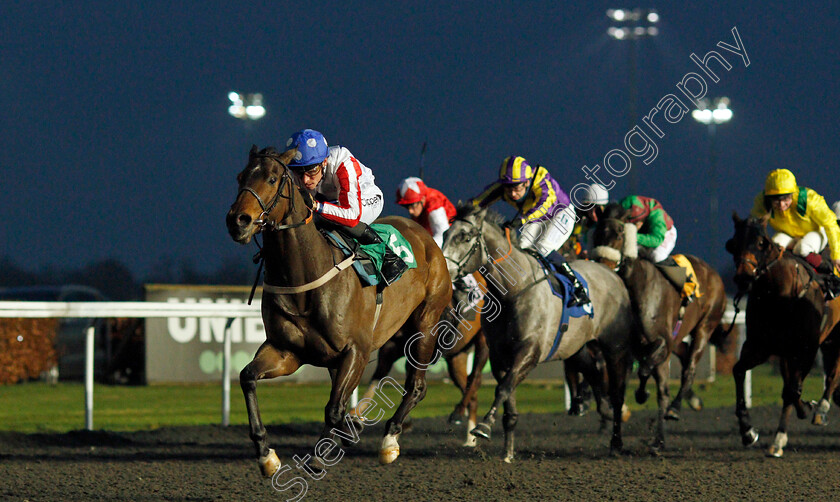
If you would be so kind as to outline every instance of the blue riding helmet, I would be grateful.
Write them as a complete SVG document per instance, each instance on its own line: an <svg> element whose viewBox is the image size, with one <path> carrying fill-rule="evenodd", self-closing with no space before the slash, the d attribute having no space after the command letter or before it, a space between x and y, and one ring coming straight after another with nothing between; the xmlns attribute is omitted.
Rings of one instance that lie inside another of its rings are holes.
<svg viewBox="0 0 840 502"><path fill-rule="evenodd" d="M308 166L322 162L329 154L329 149L325 138L320 132L310 129L304 129L291 135L286 144L287 151L294 148L298 148L293 160L289 164L290 167L299 167Z"/></svg>

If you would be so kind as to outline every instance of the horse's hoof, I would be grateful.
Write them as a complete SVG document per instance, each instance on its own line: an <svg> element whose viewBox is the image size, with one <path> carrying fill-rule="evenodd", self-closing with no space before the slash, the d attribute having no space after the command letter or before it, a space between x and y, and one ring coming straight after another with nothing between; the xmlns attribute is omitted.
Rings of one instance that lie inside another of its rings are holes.
<svg viewBox="0 0 840 502"><path fill-rule="evenodd" d="M830 408L830 402L826 399L821 399L819 403L816 406L816 410L812 419L812 424L814 425L823 426L828 425L828 412Z"/></svg>
<svg viewBox="0 0 840 502"><path fill-rule="evenodd" d="M263 477L270 478L280 469L281 463L274 450L270 448L267 455L259 458L258 463Z"/></svg>
<svg viewBox="0 0 840 502"><path fill-rule="evenodd" d="M741 438L743 447L749 447L753 445L757 442L759 438L759 434L757 430L752 426L749 430L742 434Z"/></svg>
<svg viewBox="0 0 840 502"><path fill-rule="evenodd" d="M469 432L477 437L480 437L486 439L490 439L491 435L491 430L490 426L482 422L480 423L474 428Z"/></svg>
<svg viewBox="0 0 840 502"><path fill-rule="evenodd" d="M399 446L394 446L386 448L380 450L379 455L379 461L381 465L386 465L392 463L397 459L400 454L400 450Z"/></svg>
<svg viewBox="0 0 840 502"><path fill-rule="evenodd" d="M508 464L511 464L513 460L514 456L512 455L506 455L503 459L504 462Z"/></svg>
<svg viewBox="0 0 840 502"><path fill-rule="evenodd" d="M767 456L770 457L776 458L780 458L782 457L784 453L783 448L781 448L775 445L771 445L767 452Z"/></svg>
<svg viewBox="0 0 840 502"><path fill-rule="evenodd" d="M636 402L639 404L644 404L647 400L649 398L650 394L646 389L642 388L636 390L635 395Z"/></svg>
<svg viewBox="0 0 840 502"><path fill-rule="evenodd" d="M692 394L687 401L687 403L692 410L697 411L701 411L703 408L703 402L701 398L695 394Z"/></svg>
<svg viewBox="0 0 840 502"><path fill-rule="evenodd" d="M462 447L473 448L477 446L478 442L475 436L470 436L462 445Z"/></svg>
<svg viewBox="0 0 840 502"><path fill-rule="evenodd" d="M576 416L580 417L585 416L588 410L588 406L584 403L578 404L573 404L568 411L569 416Z"/></svg>
<svg viewBox="0 0 840 502"><path fill-rule="evenodd" d="M610 449L609 454L611 457L615 457L620 456L623 452L623 441L619 438L616 437L611 440L610 445Z"/></svg>
<svg viewBox="0 0 840 502"><path fill-rule="evenodd" d="M680 416L679 412L673 408L668 408L666 412L664 417L666 420L679 421L681 417Z"/></svg>
<svg viewBox="0 0 840 502"><path fill-rule="evenodd" d="M629 408L625 403L623 406L622 404L621 417L621 421L624 423L628 422L631 416L631 412Z"/></svg>
<svg viewBox="0 0 840 502"><path fill-rule="evenodd" d="M458 413L457 410L451 413L448 419L448 423L452 425L461 425L463 422L463 415L462 413Z"/></svg>
<svg viewBox="0 0 840 502"><path fill-rule="evenodd" d="M385 465L392 463L400 455L400 448L398 442L397 435L391 434L387 434L383 439L380 449L379 456L379 460L380 464Z"/></svg>

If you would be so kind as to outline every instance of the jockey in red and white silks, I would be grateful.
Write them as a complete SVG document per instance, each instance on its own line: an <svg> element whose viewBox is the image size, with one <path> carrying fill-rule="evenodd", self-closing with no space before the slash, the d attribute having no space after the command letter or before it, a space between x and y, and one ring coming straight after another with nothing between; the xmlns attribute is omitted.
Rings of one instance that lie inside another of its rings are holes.
<svg viewBox="0 0 840 502"><path fill-rule="evenodd" d="M326 219L339 224L351 227L360 221L369 224L379 216L383 209L384 201L382 191L376 186L374 176L371 170L356 159L347 148L339 146L331 146L323 170L323 178L312 193L316 200L316 212Z"/></svg>
<svg viewBox="0 0 840 502"><path fill-rule="evenodd" d="M376 186L373 172L356 159L345 147L328 145L322 133L311 129L303 129L291 135L286 143L287 151L294 149L294 155L287 165L295 174L303 187L315 198L314 211L318 216L315 223L321 228L333 227L355 239L361 244L382 244L382 238L369 226L381 213L384 202L382 191ZM398 279L408 266L390 245L386 245L380 270L384 280L389 284Z"/></svg>
<svg viewBox="0 0 840 502"><path fill-rule="evenodd" d="M444 232L450 227L450 223L456 214L456 209L446 196L438 190L428 187L420 178L410 177L403 180L398 187L396 197L396 203L406 208L413 220L425 228L433 237L438 246L442 246Z"/></svg>

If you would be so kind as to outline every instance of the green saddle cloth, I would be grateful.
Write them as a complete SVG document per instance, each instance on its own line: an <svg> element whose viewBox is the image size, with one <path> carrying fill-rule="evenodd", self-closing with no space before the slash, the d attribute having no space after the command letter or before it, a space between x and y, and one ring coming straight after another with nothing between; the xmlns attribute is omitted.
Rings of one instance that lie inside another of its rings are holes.
<svg viewBox="0 0 840 502"><path fill-rule="evenodd" d="M411 244L391 225L374 223L369 225L382 239L382 243L360 245L360 247L371 259L374 264L377 271L381 269L384 255L386 251L386 246L391 248L394 253L404 261L409 269L417 267L417 263L412 250Z"/></svg>

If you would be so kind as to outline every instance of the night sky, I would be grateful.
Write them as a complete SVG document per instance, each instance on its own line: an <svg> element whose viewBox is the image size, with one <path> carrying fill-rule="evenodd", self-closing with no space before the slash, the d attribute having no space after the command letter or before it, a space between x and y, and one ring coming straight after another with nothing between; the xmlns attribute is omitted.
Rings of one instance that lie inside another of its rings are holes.
<svg viewBox="0 0 840 502"><path fill-rule="evenodd" d="M30 270L45 266L76 267L109 257L121 260L141 279L165 259L190 260L201 270L214 271L226 258L247 261L256 248L242 248L228 237L223 219L236 193L235 177L244 165L251 145L282 147L291 132L306 127L322 131L331 144L342 144L373 171L387 199L384 214L407 214L393 202L398 180L418 173L422 143L429 143L424 160L426 182L455 200L470 198L492 180L503 157L514 153L547 167L565 190L585 181L580 167L601 164L608 151L623 147L624 135L688 73L700 71L688 56L718 50L733 67L730 71L719 69L720 83L708 81L708 97L728 96L734 113L733 121L718 127L715 141L720 207L715 221L709 221L710 134L688 115L676 124L663 123L658 156L649 166L638 163L610 192L614 201L632 191L659 199L675 221L679 234L676 250L699 255L721 269L731 262L722 245L731 232L730 212L747 213L769 170L785 167L831 202L840 198L837 176L840 4L753 1L709 6L676 1L654 6L661 17L658 37L637 41L637 119L630 115L629 56L633 43L608 38L606 8L635 6L591 3L575 7L563 2L268 2L264 3L178 2L34 2L5 0L0 7L0 108L3 118L0 152L3 182L1 255ZM227 115L228 92L262 92L268 115L249 124ZM734 44L731 28L736 26L751 64L717 46L718 41Z"/></svg>

